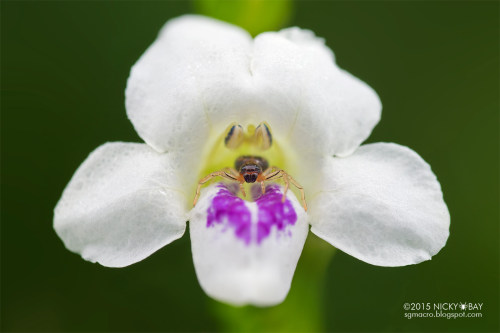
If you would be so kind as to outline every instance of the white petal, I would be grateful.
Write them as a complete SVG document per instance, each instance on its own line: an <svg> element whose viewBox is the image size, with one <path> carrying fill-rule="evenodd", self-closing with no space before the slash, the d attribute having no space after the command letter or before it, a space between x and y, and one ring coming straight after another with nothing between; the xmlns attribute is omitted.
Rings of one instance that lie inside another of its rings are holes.
<svg viewBox="0 0 500 333"><path fill-rule="evenodd" d="M169 243L183 235L187 221L185 208L187 203L181 190L175 188L176 175L171 167L168 154L159 154L144 144L122 143L117 142L104 144L91 153L72 177L55 209L54 216L54 228L68 249L81 254L84 259L111 267L123 267L142 260Z"/></svg>
<svg viewBox="0 0 500 333"><path fill-rule="evenodd" d="M380 117L381 104L375 92L364 83L338 68L334 62L333 53L312 32L295 28L275 33L260 34L253 42L247 33L240 28L211 19L197 16L183 16L167 23L158 38L132 68L126 91L126 103L128 116L141 137L158 151L186 152L184 159L188 166L195 162L189 158L200 155L210 134L219 135L232 122L248 125L268 121L278 142L288 140L299 150L330 154L345 155L350 153L368 136Z"/></svg>
<svg viewBox="0 0 500 333"><path fill-rule="evenodd" d="M440 185L430 167L420 156L410 149L396 144L384 143L378 143L361 146L352 156L344 158L331 158L323 165L324 189L311 204L311 231L346 253L371 264L383 266L399 266L418 263L429 259L438 252L446 243L449 233L450 216L442 195Z"/></svg>
<svg viewBox="0 0 500 333"><path fill-rule="evenodd" d="M222 217L219 225L208 218L208 214L214 214L213 210L208 213L214 206L214 198L221 189L214 184L202 191L200 200L192 211L190 221L190 231L194 264L200 285L208 295L218 300L236 305L252 304L260 306L268 306L277 304L283 301L289 290L293 274L308 232L307 216L297 200L290 191L287 197L296 213L296 221L294 225L286 224L286 228L280 230L274 225L270 228L270 232L265 237L261 237L257 225L259 218L260 207L254 202L240 202L226 207L238 214L232 216L248 229L236 228L228 215ZM281 204L281 194L278 199Z"/></svg>
<svg viewBox="0 0 500 333"><path fill-rule="evenodd" d="M126 95L127 114L140 136L149 144L159 151L175 151L188 150L186 155L199 155L199 149L206 142L211 124L208 115L212 108L222 107L231 99L230 95L220 95L228 88L236 87L241 80L240 76L248 74L248 59L251 47L251 36L241 28L209 18L189 15L171 20L165 25L157 39L142 56L133 67L127 84ZM209 97L218 98L218 104L213 104L206 101ZM228 120L220 127L227 126L231 121L231 113L227 113Z"/></svg>
<svg viewBox="0 0 500 333"><path fill-rule="evenodd" d="M275 107L278 117L268 120L272 128L284 126L293 146L303 152L317 152L321 154L343 156L352 153L370 134L373 128L379 122L381 111L381 103L376 93L365 83L337 67L333 54L324 44L323 40L317 37L310 31L290 27L277 33L266 33L256 36L252 66L255 79L260 81L268 95L266 101L277 103Z"/></svg>

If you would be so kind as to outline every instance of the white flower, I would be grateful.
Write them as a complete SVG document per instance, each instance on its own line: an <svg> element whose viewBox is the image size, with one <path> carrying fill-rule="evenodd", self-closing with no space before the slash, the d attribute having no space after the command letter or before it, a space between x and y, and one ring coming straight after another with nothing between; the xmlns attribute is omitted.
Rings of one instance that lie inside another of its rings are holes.
<svg viewBox="0 0 500 333"><path fill-rule="evenodd" d="M310 225L312 232L346 253L374 265L395 266L414 264L430 259L445 245L449 232L449 214L438 182L427 163L409 148L390 143L378 143L359 146L369 135L380 118L381 104L377 95L369 86L336 66L333 53L310 31L293 28L261 34L254 39L240 28L205 17L183 16L167 23L156 40L132 68L126 91L127 114L145 144L115 142L105 144L95 150L78 169L68 185L55 209L54 228L68 249L81 254L84 259L112 267L122 267L140 261L184 234L189 219L194 263L199 281L205 292L216 299L235 304L273 305L285 298ZM285 204L278 200L282 187L270 185L265 196L255 202L241 200L235 197L230 187L214 184L203 187L199 201L193 210L191 205L198 180L209 172L225 166L230 168L236 156L254 152L248 147L233 151L223 148L222 139L228 125L234 122L251 128L264 121L272 128L273 148L262 153L271 163L289 172L305 189L309 205L307 214L293 193L289 192Z"/></svg>

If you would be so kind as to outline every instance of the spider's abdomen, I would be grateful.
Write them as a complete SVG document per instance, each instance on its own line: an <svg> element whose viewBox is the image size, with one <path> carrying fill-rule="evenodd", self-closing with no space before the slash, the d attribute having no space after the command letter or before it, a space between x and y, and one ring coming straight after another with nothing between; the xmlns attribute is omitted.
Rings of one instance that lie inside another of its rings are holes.
<svg viewBox="0 0 500 333"><path fill-rule="evenodd" d="M235 164L235 169L239 171L241 174L242 168L242 167L248 165L252 165L256 166L260 168L261 172L266 170L269 166L267 160L262 157L258 156L254 156L246 155L245 156L241 156L236 159Z"/></svg>

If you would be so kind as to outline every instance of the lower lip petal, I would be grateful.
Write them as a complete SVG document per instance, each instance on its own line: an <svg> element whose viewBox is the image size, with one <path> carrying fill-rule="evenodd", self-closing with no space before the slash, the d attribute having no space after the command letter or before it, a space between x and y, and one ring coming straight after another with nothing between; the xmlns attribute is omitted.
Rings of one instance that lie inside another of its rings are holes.
<svg viewBox="0 0 500 333"><path fill-rule="evenodd" d="M288 227L293 226L297 219L297 214L290 200L286 200L282 203L282 193L278 185L271 185L267 186L265 194L261 195L253 202L248 202L238 197L233 193L224 185L220 184L218 192L213 199L207 213L207 227L212 227L217 224L227 224L224 230L228 227L234 231L235 236L243 241L247 244L254 243L260 244L264 239L268 237L274 228L280 234L290 232Z"/></svg>

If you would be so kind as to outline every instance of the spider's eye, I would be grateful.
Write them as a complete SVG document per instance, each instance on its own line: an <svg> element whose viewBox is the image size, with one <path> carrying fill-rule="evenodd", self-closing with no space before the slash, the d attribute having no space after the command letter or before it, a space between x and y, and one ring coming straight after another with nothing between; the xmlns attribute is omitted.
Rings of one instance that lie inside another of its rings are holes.
<svg viewBox="0 0 500 333"><path fill-rule="evenodd" d="M238 124L233 124L228 127L227 133L224 140L225 146L230 149L235 149L237 148L243 143L244 139L244 132L242 126Z"/></svg>
<svg viewBox="0 0 500 333"><path fill-rule="evenodd" d="M258 147L262 150L266 150L270 148L272 144L272 137L270 129L267 123L263 122L259 124L255 130L254 139L257 146Z"/></svg>

